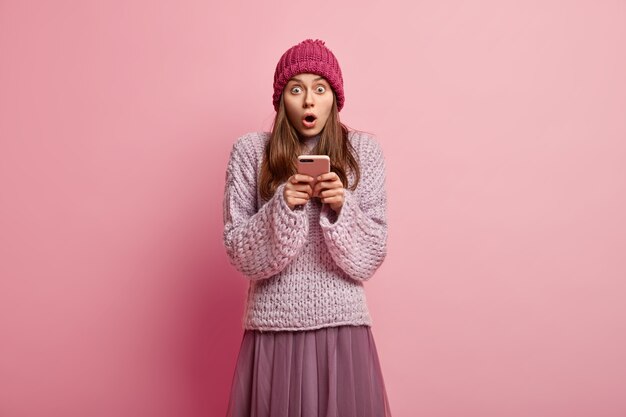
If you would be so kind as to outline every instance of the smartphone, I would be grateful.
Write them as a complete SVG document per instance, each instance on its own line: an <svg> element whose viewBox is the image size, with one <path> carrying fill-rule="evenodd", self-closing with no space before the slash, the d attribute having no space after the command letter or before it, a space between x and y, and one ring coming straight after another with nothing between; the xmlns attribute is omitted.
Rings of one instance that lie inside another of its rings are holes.
<svg viewBox="0 0 626 417"><path fill-rule="evenodd" d="M303 174L308 175L315 178L320 175L330 172L331 167L330 164L330 160L329 156L325 155L298 155L297 171L299 174ZM311 185L312 189L314 187L317 181L313 181Z"/></svg>

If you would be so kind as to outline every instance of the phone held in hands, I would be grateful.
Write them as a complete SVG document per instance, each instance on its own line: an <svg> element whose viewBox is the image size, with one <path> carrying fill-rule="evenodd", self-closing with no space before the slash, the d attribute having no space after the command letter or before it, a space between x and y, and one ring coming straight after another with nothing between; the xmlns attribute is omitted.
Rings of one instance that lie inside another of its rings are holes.
<svg viewBox="0 0 626 417"><path fill-rule="evenodd" d="M298 174L308 175L314 178L317 178L317 176L330 172L331 167L330 164L330 160L329 156L325 155L299 155L298 157L297 170ZM314 187L317 181L314 181L311 185L312 189Z"/></svg>

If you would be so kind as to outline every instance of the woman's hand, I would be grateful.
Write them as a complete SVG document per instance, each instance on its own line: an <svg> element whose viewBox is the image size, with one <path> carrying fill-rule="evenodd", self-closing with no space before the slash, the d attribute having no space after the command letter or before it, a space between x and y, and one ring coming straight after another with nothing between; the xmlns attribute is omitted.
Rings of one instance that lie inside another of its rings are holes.
<svg viewBox="0 0 626 417"><path fill-rule="evenodd" d="M302 174L293 174L287 181L284 191L283 196L287 205L292 210L298 205L305 205L312 195L312 189L311 184L314 180L313 177Z"/></svg>
<svg viewBox="0 0 626 417"><path fill-rule="evenodd" d="M317 182L313 190L313 196L318 196L321 200L322 203L328 204L338 215L345 200L344 187L338 175L334 172L330 172L317 177Z"/></svg>

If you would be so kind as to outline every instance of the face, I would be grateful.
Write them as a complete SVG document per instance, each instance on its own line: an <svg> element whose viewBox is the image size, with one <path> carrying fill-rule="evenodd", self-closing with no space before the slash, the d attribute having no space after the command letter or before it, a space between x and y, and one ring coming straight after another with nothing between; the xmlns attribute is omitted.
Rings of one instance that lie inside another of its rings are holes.
<svg viewBox="0 0 626 417"><path fill-rule="evenodd" d="M334 95L329 83L322 77L316 74L306 73L302 73L291 78L286 85L283 91L283 99L287 117L296 130L304 137L311 137L320 133L324 127L329 117L332 107L334 99Z"/></svg>

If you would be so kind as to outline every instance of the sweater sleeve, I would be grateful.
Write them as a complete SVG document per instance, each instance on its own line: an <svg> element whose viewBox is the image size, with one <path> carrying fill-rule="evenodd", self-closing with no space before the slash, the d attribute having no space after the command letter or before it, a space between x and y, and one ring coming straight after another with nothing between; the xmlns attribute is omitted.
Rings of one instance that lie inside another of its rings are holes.
<svg viewBox="0 0 626 417"><path fill-rule="evenodd" d="M361 177L357 192L344 188L344 203L338 215L327 204L323 205L320 215L320 224L326 244L332 257L339 267L353 279L363 281L370 279L386 257L387 235L385 175L385 162L381 147L376 141L372 140L364 147L360 165Z"/></svg>
<svg viewBox="0 0 626 417"><path fill-rule="evenodd" d="M283 192L286 182L280 185L271 199L256 210L257 185L255 163L255 157L248 142L238 140L233 147L227 167L223 206L223 215L224 225L223 240L230 263L239 271L253 281L271 277L285 268L298 253L306 241L308 233L308 221L304 210L291 210L283 197Z"/></svg>

